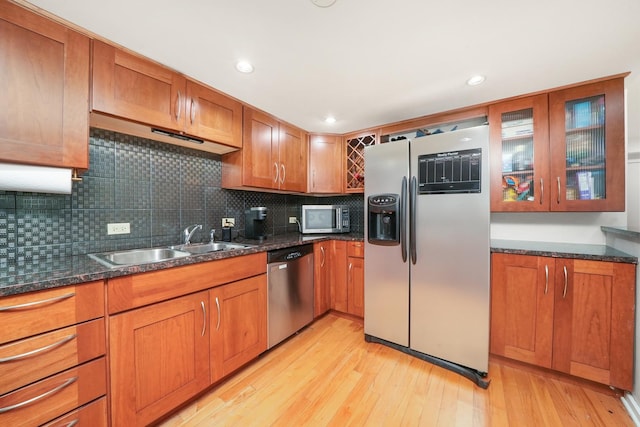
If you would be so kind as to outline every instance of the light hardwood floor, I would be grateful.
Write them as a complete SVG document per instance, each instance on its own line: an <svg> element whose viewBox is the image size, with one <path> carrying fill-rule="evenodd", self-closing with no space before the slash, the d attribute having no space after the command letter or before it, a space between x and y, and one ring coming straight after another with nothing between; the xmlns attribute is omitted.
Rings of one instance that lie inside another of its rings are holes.
<svg viewBox="0 0 640 427"><path fill-rule="evenodd" d="M496 359L490 360L489 375L492 384L485 391L461 376L384 346L364 341L362 323L330 313L315 322L300 333L269 352L164 421L162 427L191 426L507 426L634 426L619 399L610 392L561 377Z"/></svg>

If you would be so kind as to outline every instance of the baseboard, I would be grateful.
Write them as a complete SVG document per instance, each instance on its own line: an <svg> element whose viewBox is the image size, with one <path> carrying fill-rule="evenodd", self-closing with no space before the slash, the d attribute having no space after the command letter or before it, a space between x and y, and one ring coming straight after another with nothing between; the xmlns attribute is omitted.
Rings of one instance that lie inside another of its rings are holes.
<svg viewBox="0 0 640 427"><path fill-rule="evenodd" d="M640 406L634 396L630 393L625 393L625 395L621 397L622 402L624 406L629 414L636 427L640 427Z"/></svg>

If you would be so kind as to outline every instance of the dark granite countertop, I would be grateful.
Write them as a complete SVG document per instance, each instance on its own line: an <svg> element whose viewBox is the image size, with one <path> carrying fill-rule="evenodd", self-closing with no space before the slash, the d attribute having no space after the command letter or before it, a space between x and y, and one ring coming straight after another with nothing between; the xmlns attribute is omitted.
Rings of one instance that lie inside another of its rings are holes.
<svg viewBox="0 0 640 427"><path fill-rule="evenodd" d="M605 232L614 234L628 238L635 239L640 239L640 229L633 227L621 227L601 226L601 230Z"/></svg>
<svg viewBox="0 0 640 427"><path fill-rule="evenodd" d="M279 249L326 240L363 241L363 235L355 233L322 235L301 235L297 233L283 235L271 236L263 242L244 240L240 243L256 245L250 248L238 250L218 252L196 255L154 263L126 266L115 268L109 268L85 255L57 258L10 264L0 269L0 296L6 296L105 279L180 266Z"/></svg>
<svg viewBox="0 0 640 427"><path fill-rule="evenodd" d="M638 264L638 258L608 246L604 245L543 242L504 240L491 239L491 252L500 253L555 257L617 262Z"/></svg>

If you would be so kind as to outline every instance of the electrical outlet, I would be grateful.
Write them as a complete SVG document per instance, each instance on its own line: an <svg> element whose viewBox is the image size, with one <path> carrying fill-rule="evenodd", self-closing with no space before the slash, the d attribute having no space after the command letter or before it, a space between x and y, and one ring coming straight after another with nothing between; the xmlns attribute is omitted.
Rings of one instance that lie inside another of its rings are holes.
<svg viewBox="0 0 640 427"><path fill-rule="evenodd" d="M289 217L289 222L290 224L294 224L297 223L297 219L294 215L293 217Z"/></svg>
<svg viewBox="0 0 640 427"><path fill-rule="evenodd" d="M110 223L108 224L107 225L107 234L109 235L120 234L130 234L130 223Z"/></svg>
<svg viewBox="0 0 640 427"><path fill-rule="evenodd" d="M222 218L222 227L234 227L235 225L235 218Z"/></svg>

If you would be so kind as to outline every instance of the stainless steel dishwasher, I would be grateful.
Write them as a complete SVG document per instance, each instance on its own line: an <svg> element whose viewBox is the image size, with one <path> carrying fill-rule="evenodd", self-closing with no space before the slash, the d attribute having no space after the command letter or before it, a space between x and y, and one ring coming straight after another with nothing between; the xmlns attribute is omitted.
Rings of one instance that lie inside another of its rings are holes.
<svg viewBox="0 0 640 427"><path fill-rule="evenodd" d="M273 347L305 326L313 320L314 293L313 270L313 245L304 245L267 252L268 267L267 271L268 287L268 348Z"/></svg>

